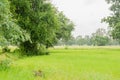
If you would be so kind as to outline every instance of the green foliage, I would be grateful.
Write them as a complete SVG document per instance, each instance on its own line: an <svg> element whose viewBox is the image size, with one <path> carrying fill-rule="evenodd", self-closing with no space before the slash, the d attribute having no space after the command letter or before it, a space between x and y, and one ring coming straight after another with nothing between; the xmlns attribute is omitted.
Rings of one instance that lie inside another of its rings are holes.
<svg viewBox="0 0 120 80"><path fill-rule="evenodd" d="M13 15L11 14L10 9L10 4L8 0L0 0L0 42L3 44L0 44L0 45L4 46L5 44L5 46L11 44L19 44L19 42L24 41L26 41L22 39L26 37L26 36L24 31L15 23L15 19L12 18Z"/></svg>
<svg viewBox="0 0 120 80"><path fill-rule="evenodd" d="M13 0L9 0L11 4L10 5L10 11L12 12L13 16L13 18L17 20L17 25L26 32L29 39L26 40L24 37L21 37L23 41L20 42L20 47L22 51L28 55L32 55L34 54L36 55L40 53L40 51L38 47L39 44L42 45L46 46L47 49L49 47L56 43L58 39L65 38L71 37L70 36L71 32L73 29L73 23L69 20L62 14L61 14L58 12L56 10L50 2L45 0ZM59 37L58 36L58 35L63 35ZM25 36L26 36L25 32L24 35ZM62 18L62 22L61 20Z"/></svg>
<svg viewBox="0 0 120 80"><path fill-rule="evenodd" d="M104 46L108 44L109 42L109 38L105 36L96 36L92 37L92 39L94 41L92 41L94 45L100 46Z"/></svg>
<svg viewBox="0 0 120 80"><path fill-rule="evenodd" d="M9 44L9 43L2 34L1 36L0 34L0 46L5 46Z"/></svg>
<svg viewBox="0 0 120 80"><path fill-rule="evenodd" d="M68 19L62 12L58 12L58 17L60 25L60 26L56 33L57 37L57 39L63 39L64 41L68 41L71 37L71 32L74 28L74 26L73 22Z"/></svg>
<svg viewBox="0 0 120 80"><path fill-rule="evenodd" d="M84 38L81 36L77 36L76 40L77 38L77 41L76 41L78 45L84 45L86 43Z"/></svg>
<svg viewBox="0 0 120 80"><path fill-rule="evenodd" d="M6 52L10 52L10 49L8 47L4 47L3 49L2 47L2 52L5 53Z"/></svg>
<svg viewBox="0 0 120 80"><path fill-rule="evenodd" d="M111 35L112 35L114 39L118 39L120 42L120 0L105 0L109 3L107 4L111 4L110 10L112 11L112 15L108 16L101 21L108 23L109 25L110 28L111 26Z"/></svg>
<svg viewBox="0 0 120 80"><path fill-rule="evenodd" d="M4 36L3 34L5 33L3 30L3 28L8 28L9 24L8 22L12 21L10 19L11 15L9 9L9 4L8 0L1 0L0 3L0 45L3 46L6 42L7 44L7 41ZM6 25L7 25L7 26L6 27Z"/></svg>
<svg viewBox="0 0 120 80"><path fill-rule="evenodd" d="M40 53L42 49L38 48L38 45L43 45L47 48L56 44L58 39L62 39L63 38L66 40L68 40L71 35L71 31L73 30L73 23L62 14L64 13L60 13L48 0L16 0L1 0L0 3L0 45L3 46L7 46L12 44L16 45L20 47L22 51L27 52L26 54L28 55L28 53L35 54L35 55Z"/></svg>
<svg viewBox="0 0 120 80"><path fill-rule="evenodd" d="M72 37L67 41L61 40L60 39L57 45L77 45L81 46L85 45L90 46L99 46L114 45L119 45L117 40L111 38L108 34L108 32L106 32L106 30L102 28L98 28L100 29L97 29L95 33L93 33L90 35L80 36L82 35L77 36L76 38Z"/></svg>
<svg viewBox="0 0 120 80"><path fill-rule="evenodd" d="M25 41L22 45L21 43L20 50L22 51L22 55L32 56L33 55L45 55L47 51L45 45L40 44L36 43L30 43L28 40L26 43Z"/></svg>
<svg viewBox="0 0 120 80"><path fill-rule="evenodd" d="M4 71L10 68L11 61L7 59L0 61L0 71Z"/></svg>
<svg viewBox="0 0 120 80"><path fill-rule="evenodd" d="M45 44L47 40L48 40L54 37L54 31L56 30L57 26L57 22L55 12L53 9L52 5L49 3L45 3L45 0L26 0L28 1L24 0L25 1L21 0L19 1L17 0L11 0L11 10L14 15L14 16L18 21L18 25L28 33L30 34L31 43L37 43L35 42L39 43L38 42L41 44Z"/></svg>
<svg viewBox="0 0 120 80"><path fill-rule="evenodd" d="M23 54L21 50L20 49L16 49L11 53L14 57L15 56L16 59L24 57L23 56Z"/></svg>
<svg viewBox="0 0 120 80"><path fill-rule="evenodd" d="M99 29L98 28L96 32L92 34L92 39L91 37L92 43L93 45L102 46L104 46L108 44L109 42L109 36L108 36L106 31L104 30L106 29L100 28Z"/></svg>

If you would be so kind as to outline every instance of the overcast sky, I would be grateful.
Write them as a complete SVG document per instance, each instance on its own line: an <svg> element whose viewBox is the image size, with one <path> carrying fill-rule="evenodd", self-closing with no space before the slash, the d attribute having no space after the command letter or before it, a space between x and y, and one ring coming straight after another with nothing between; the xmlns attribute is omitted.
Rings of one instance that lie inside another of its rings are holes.
<svg viewBox="0 0 120 80"><path fill-rule="evenodd" d="M57 7L59 11L63 11L64 14L73 21L76 26L75 25L75 29L72 34L75 36L82 35L89 35L94 32L97 30L95 29L101 28L101 27L106 29L107 27L108 26L104 23L101 23L101 19L104 17L108 16L110 13L109 9L108 11L109 6L108 5L105 1L106 0L52 0L52 3Z"/></svg>

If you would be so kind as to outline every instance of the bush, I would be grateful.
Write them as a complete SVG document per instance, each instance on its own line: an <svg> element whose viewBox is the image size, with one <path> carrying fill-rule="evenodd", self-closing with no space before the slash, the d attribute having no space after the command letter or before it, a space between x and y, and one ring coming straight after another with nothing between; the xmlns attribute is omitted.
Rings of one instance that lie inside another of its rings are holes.
<svg viewBox="0 0 120 80"><path fill-rule="evenodd" d="M68 47L69 46L65 46L64 50L65 48L67 51Z"/></svg>
<svg viewBox="0 0 120 80"><path fill-rule="evenodd" d="M40 55L48 55L50 53L48 52L47 51L46 46L41 44L32 43L28 42L26 42L20 45L22 46L20 46L21 54L22 56L27 55L27 56Z"/></svg>
<svg viewBox="0 0 120 80"><path fill-rule="evenodd" d="M20 49L16 49L11 53L18 58L21 58L22 56L21 50Z"/></svg>
<svg viewBox="0 0 120 80"><path fill-rule="evenodd" d="M5 53L6 52L10 52L10 49L8 47L4 47L3 49L2 47L2 52Z"/></svg>
<svg viewBox="0 0 120 80"><path fill-rule="evenodd" d="M0 71L5 70L6 70L10 67L11 61L7 59L0 61Z"/></svg>
<svg viewBox="0 0 120 80"><path fill-rule="evenodd" d="M38 50L38 54L36 55L46 55L47 53L47 51L46 46L42 45L39 45Z"/></svg>

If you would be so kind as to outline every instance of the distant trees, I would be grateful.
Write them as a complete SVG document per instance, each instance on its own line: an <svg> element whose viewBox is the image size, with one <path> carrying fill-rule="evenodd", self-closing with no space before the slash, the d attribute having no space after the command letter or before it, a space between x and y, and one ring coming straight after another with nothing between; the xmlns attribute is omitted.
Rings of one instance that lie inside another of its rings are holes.
<svg viewBox="0 0 120 80"><path fill-rule="evenodd" d="M79 45L84 45L85 42L83 37L80 35L76 37L76 43Z"/></svg>
<svg viewBox="0 0 120 80"><path fill-rule="evenodd" d="M120 0L107 0L105 1L109 4L111 4L110 10L112 11L111 15L103 19L104 22L108 23L110 28L111 28L111 35L112 35L114 39L118 39L120 43Z"/></svg>
<svg viewBox="0 0 120 80"><path fill-rule="evenodd" d="M109 39L107 34L106 33L105 29L101 28L99 28L99 30L98 28L96 32L92 34L91 41L92 39L92 44L98 46L104 46L109 43Z"/></svg>
<svg viewBox="0 0 120 80"><path fill-rule="evenodd" d="M47 48L51 46L56 43L59 39L63 39L68 40L68 39L71 35L71 32L73 29L74 24L62 13L58 11L57 10L49 1L45 0L7 0L0 0L0 35L2 35L2 37L0 37L0 40L3 41L2 39L4 39L11 44L18 45L23 53L27 54L28 55L36 55L41 54L42 47Z"/></svg>
<svg viewBox="0 0 120 80"><path fill-rule="evenodd" d="M90 35L85 35L84 37L80 35L76 37L77 38L72 37L66 42L65 42L61 40L58 42L58 45L76 45L83 46L81 45L95 46L99 46L112 45L119 45L118 41L114 39L110 38L112 37L108 35L108 31L107 33L106 30L102 28L98 28L100 29L97 29L95 33L93 33Z"/></svg>

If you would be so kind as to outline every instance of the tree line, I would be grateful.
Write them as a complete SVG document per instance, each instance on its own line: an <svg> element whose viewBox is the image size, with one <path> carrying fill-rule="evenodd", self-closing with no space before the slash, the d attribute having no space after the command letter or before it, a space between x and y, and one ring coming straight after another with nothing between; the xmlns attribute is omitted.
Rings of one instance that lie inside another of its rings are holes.
<svg viewBox="0 0 120 80"><path fill-rule="evenodd" d="M101 28L98 28L100 29L97 29L95 33L93 33L90 35L86 35L84 36L80 35L75 38L76 37L72 37L67 41L63 40L59 40L58 45L57 43L58 47L60 45L72 45L85 46L83 45L92 46L106 46L115 45L119 45L119 41L117 39L113 39L112 36L110 36L109 30L108 33L105 29Z"/></svg>

